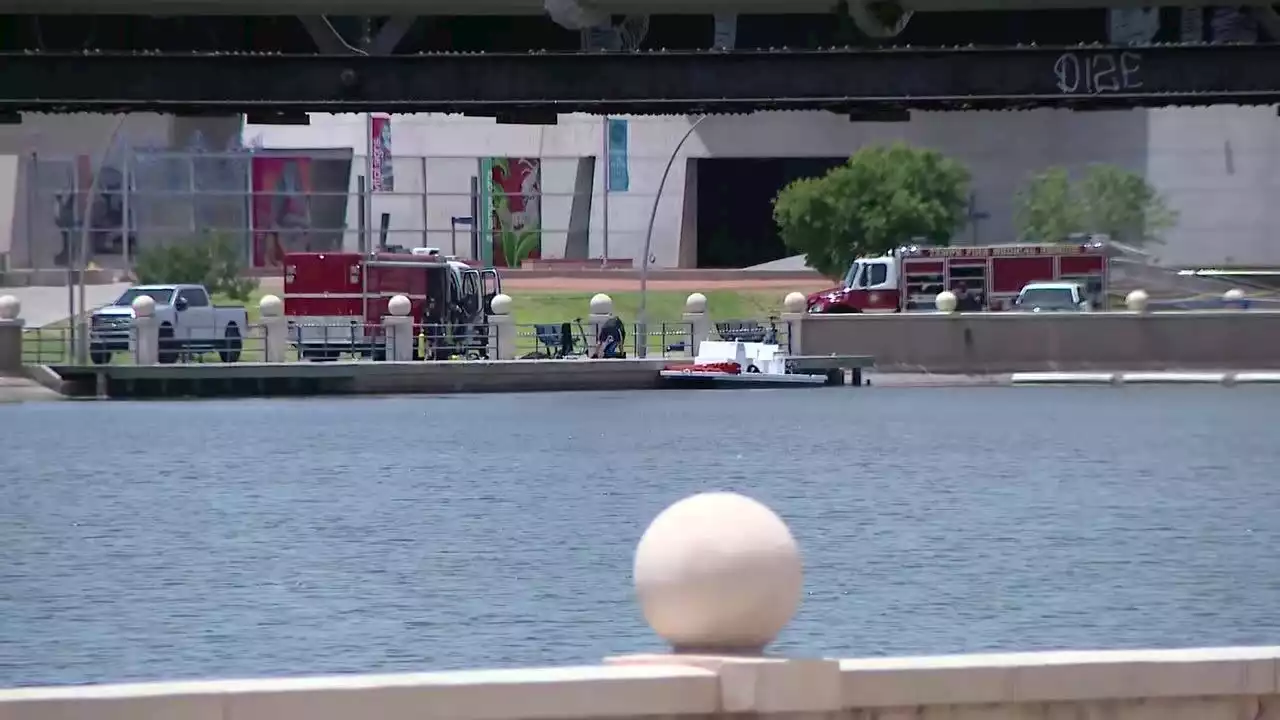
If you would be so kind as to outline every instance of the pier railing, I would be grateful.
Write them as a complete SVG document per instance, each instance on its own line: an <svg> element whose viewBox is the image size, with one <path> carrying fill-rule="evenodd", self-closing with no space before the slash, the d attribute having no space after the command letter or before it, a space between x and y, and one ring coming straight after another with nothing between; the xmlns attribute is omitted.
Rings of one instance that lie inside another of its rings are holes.
<svg viewBox="0 0 1280 720"><path fill-rule="evenodd" d="M739 494L718 492L695 495L673 504L656 517L637 544L632 574L643 617L674 652L607 658L601 665L552 668L249 680L224 680L0 690L0 718L7 720L98 720L105 718L256 720L643 720L686 718L690 720L1052 720L1056 718L1105 718L1109 720L1274 720L1280 716L1280 647L1052 652L853 659L767 657L763 651L789 623L805 593L799 550L787 526L768 507ZM848 619L831 618L833 633ZM63 640L74 651L74 636Z"/></svg>
<svg viewBox="0 0 1280 720"><path fill-rule="evenodd" d="M511 324L511 332L501 334L490 324L412 324L409 334L410 351L405 359L429 361L488 359L522 359L587 358L598 350L596 326L576 320L567 323ZM287 340L281 362L365 359L379 361L399 358L400 337L383 326L356 322L322 323L289 321L286 325ZM268 362L271 326L257 321L242 329L184 327L178 334L159 328L157 363ZM643 327L635 323L625 328L626 337L619 350L632 358L640 355L642 346L647 357L687 357L691 354L693 328L686 322L652 322ZM78 360L72 328L65 325L25 329L22 335L22 362L34 365L77 364ZM126 322L116 329L91 331L87 356L90 364L139 364L137 330ZM759 324L736 320L737 325Z"/></svg>

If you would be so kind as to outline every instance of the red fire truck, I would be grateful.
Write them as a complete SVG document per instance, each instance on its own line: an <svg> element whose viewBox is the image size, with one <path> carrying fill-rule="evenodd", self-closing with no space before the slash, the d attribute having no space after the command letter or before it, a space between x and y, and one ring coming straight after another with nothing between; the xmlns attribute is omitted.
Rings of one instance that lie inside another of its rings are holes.
<svg viewBox="0 0 1280 720"><path fill-rule="evenodd" d="M1104 301L1107 287L1107 255L1104 243L1091 240L1083 243L1061 244L943 247L909 246L883 257L858 259L852 265L841 286L811 294L806 300L810 313L884 313L933 309L936 294L944 290L966 294L984 310L1003 310L1009 308L1021 289L1031 282L1072 281L1080 284L1093 305L1097 307Z"/></svg>
<svg viewBox="0 0 1280 720"><path fill-rule="evenodd" d="M431 328L442 342L433 343L435 357L448 357L455 348L478 348L484 345L471 335L483 334L492 298L501 291L501 279L495 269L477 269L463 262L434 253L288 253L284 259L284 311L292 326L292 338L301 359L332 360L349 353L381 359L386 357L385 335L382 330L382 318L387 315L390 298L403 293L411 300L410 318Z"/></svg>

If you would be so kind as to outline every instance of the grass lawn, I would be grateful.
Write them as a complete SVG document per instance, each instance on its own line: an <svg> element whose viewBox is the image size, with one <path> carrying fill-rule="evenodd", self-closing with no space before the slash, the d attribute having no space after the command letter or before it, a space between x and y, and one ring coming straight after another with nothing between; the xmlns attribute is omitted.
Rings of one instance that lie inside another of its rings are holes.
<svg viewBox="0 0 1280 720"><path fill-rule="evenodd" d="M522 354L534 350L533 324L556 324L581 318L585 322L589 312L589 302L594 293L521 291L513 295L514 313L521 341L518 352ZM705 293L713 321L740 320L764 320L780 312L782 293L776 290L716 290ZM650 339L650 351L659 353L666 345L680 340L684 329L681 324L663 328L663 323L680 324L688 291L653 291L648 293L647 311L650 332L658 335ZM70 323L66 321L25 332L23 351L25 362L52 365L70 361ZM640 300L638 291L608 293L614 301L614 312L630 327L637 323ZM261 334L252 330L244 340L243 361L260 361L263 357ZM264 293L258 290L245 304L250 324L256 324L259 319L258 303ZM242 304L228 298L215 296L214 303L232 305ZM126 364L131 361L125 353L118 353L112 362ZM216 356L208 353L206 361L216 361ZM661 337L664 330L670 338Z"/></svg>

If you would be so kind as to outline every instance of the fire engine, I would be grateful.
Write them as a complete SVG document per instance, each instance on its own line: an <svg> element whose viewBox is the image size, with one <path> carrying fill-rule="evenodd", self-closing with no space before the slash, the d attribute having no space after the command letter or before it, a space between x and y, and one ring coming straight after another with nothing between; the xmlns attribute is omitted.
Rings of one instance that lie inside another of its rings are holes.
<svg viewBox="0 0 1280 720"><path fill-rule="evenodd" d="M492 298L501 291L501 279L495 269L477 269L460 260L415 248L411 253L374 252L288 253L282 262L284 278L284 311L291 325L292 340L303 360L333 360L347 353L381 359L387 356L382 318L387 315L390 298L403 294L412 302L410 316L430 329L432 359L445 359L460 350L483 357Z"/></svg>
<svg viewBox="0 0 1280 720"><path fill-rule="evenodd" d="M1105 244L1092 239L1082 243L946 247L909 246L882 257L857 259L852 265L841 286L814 293L807 297L808 312L824 314L851 313L885 313L933 309L936 295L943 290L950 290L965 297L975 310L1003 310L1009 308L1021 289L1029 283L1047 281L1074 281L1082 287L1095 307L1104 301L1107 285L1107 254Z"/></svg>

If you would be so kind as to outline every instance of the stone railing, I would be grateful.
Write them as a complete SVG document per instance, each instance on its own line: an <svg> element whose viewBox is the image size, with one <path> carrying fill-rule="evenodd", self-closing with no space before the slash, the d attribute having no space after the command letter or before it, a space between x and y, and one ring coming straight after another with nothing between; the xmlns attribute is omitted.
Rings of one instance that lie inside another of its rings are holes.
<svg viewBox="0 0 1280 720"><path fill-rule="evenodd" d="M532 720L754 717L804 720L1280 720L1280 647L1140 651L1058 652L835 660L769 657L763 651L795 613L803 590L800 553L786 525L772 511L751 499L732 493L707 493L682 500L658 515L642 538L636 551L634 577L641 608L653 629L674 647L671 654L614 657L599 666L392 675L180 682L0 690L0 720Z"/></svg>
<svg viewBox="0 0 1280 720"><path fill-rule="evenodd" d="M22 334L25 322L20 318L21 311L21 304L17 298L11 295L0 296L0 376L18 374L22 368Z"/></svg>

